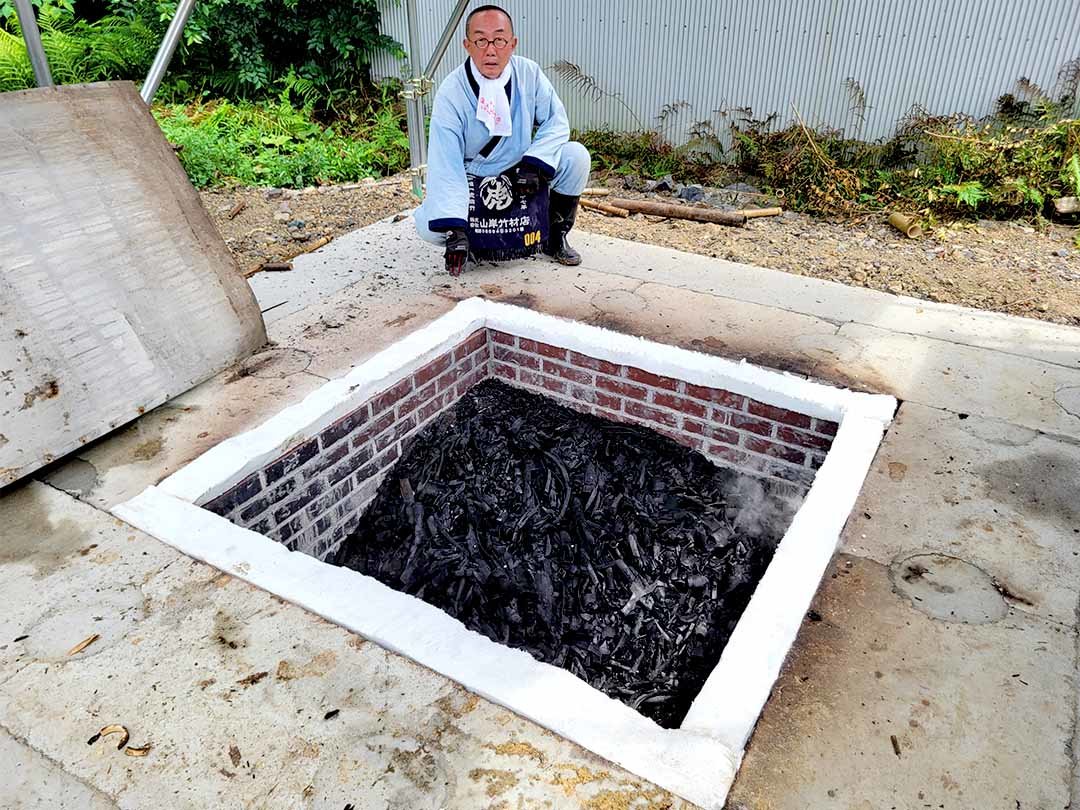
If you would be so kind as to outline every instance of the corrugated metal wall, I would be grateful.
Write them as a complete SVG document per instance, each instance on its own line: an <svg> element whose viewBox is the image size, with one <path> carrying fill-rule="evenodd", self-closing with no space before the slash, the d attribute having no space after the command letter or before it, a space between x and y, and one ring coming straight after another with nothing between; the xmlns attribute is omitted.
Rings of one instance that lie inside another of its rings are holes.
<svg viewBox="0 0 1080 810"><path fill-rule="evenodd" d="M1080 57L1080 0L861 0L665 0L508 0L503 5L513 14L520 41L518 52L547 68L562 59L575 64L602 89L619 97L588 95L548 69L576 127L607 126L617 129L662 128L673 141L684 141L694 122L708 120L720 130L727 127L716 111L750 107L758 119L777 112L779 126L791 120L792 104L812 125L833 127L870 140L892 134L897 121L916 104L937 115L961 112L979 116L990 113L998 96L1015 90L1021 76L1052 93L1064 63ZM454 6L453 0L418 0L420 38L425 62ZM387 1L383 7L383 32L407 44L405 6ZM464 58L462 25L435 79L439 81ZM375 66L379 76L401 76L404 65L384 54ZM865 93L866 109L861 117L852 103L850 79ZM668 104L679 108L663 122L657 117Z"/></svg>

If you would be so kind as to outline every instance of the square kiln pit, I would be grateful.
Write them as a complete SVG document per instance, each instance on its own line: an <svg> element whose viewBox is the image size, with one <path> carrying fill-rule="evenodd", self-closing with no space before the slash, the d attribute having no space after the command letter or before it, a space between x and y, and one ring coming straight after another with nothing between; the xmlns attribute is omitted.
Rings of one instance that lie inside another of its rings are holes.
<svg viewBox="0 0 1080 810"><path fill-rule="evenodd" d="M692 352L509 306L472 298L250 431L226 440L162 482L112 510L122 519L189 555L287 599L438 672L704 808L722 808L747 741L829 561L897 402L892 397L841 390L792 375ZM441 610L357 572L330 563L413 438L478 382L492 377L602 419L644 426L705 455L712 463L752 475L803 499L721 654L678 729L665 729L571 673L476 634Z"/></svg>

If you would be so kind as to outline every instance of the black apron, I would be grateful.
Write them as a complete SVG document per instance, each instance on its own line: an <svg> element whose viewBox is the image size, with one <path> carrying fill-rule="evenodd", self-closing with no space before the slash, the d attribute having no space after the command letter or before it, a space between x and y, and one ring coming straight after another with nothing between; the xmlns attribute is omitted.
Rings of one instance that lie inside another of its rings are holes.
<svg viewBox="0 0 1080 810"><path fill-rule="evenodd" d="M499 261L525 257L538 252L547 239L549 194L547 184L542 182L536 194L527 197L519 193L515 184L517 168L512 168L501 174L491 177L470 176L470 197L467 228L470 250L477 258Z"/></svg>

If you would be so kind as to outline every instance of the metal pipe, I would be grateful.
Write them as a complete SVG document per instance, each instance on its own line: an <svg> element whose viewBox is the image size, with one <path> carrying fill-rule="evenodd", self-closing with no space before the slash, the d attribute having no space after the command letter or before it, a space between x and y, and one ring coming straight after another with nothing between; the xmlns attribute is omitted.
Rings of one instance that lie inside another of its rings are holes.
<svg viewBox="0 0 1080 810"><path fill-rule="evenodd" d="M425 70L420 70L420 42L417 21L416 0L405 0L408 44L411 75L410 86L405 95L407 106L407 122L413 194L420 200L423 196L423 174L427 163L425 128L425 111L424 96L428 91L431 76L440 63L467 8L469 0L458 0L449 20L436 46Z"/></svg>
<svg viewBox="0 0 1080 810"><path fill-rule="evenodd" d="M150 104L159 88L195 4L195 0L180 0L175 14L168 28L140 91L140 95L146 104Z"/></svg>
<svg viewBox="0 0 1080 810"><path fill-rule="evenodd" d="M30 0L15 0L15 6L21 31L38 87L53 87L54 84L46 55L44 51L35 15Z"/></svg>
<svg viewBox="0 0 1080 810"><path fill-rule="evenodd" d="M422 116L418 115L416 98L408 98L406 104L407 124L410 158L412 192L417 199L423 199L423 178L421 173L424 162L421 143L424 134Z"/></svg>
<svg viewBox="0 0 1080 810"><path fill-rule="evenodd" d="M423 108L420 94L422 75L419 58L420 49L419 42L419 33L417 27L417 12L415 0L405 0L410 69L411 73L411 88L407 96L407 121L413 194L420 200L423 196L423 182L421 173L424 162L424 143Z"/></svg>
<svg viewBox="0 0 1080 810"><path fill-rule="evenodd" d="M457 4L446 27L437 43L423 75L429 78L433 76L447 50L455 31L467 8L469 0L458 0Z"/></svg>

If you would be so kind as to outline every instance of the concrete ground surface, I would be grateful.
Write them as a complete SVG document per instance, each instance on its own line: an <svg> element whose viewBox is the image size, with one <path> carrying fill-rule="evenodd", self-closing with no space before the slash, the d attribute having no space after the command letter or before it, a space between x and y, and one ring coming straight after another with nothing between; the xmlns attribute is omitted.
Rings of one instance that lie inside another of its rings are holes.
<svg viewBox="0 0 1080 810"><path fill-rule="evenodd" d="M1075 748L1077 701L1077 611L1080 595L1080 330L904 298L588 234L574 236L587 261L573 270L539 260L480 267L456 281L438 272L439 254L416 239L409 219L362 228L295 262L293 272L252 278L273 341L264 351L26 482L0 492L0 589L7 607L0 619L0 807L485 808L679 808L687 804L431 672L274 597L185 557L116 520L104 511L166 476L224 438L259 422L469 296L477 294L735 359L742 358L838 384L893 394L903 402L873 465L829 572L758 725L729 801L730 808L964 808L1024 810L1080 807ZM106 738L87 744L102 725L124 723L134 746L152 744L147 757L128 757ZM73 656L68 651L95 632L100 638Z"/></svg>

